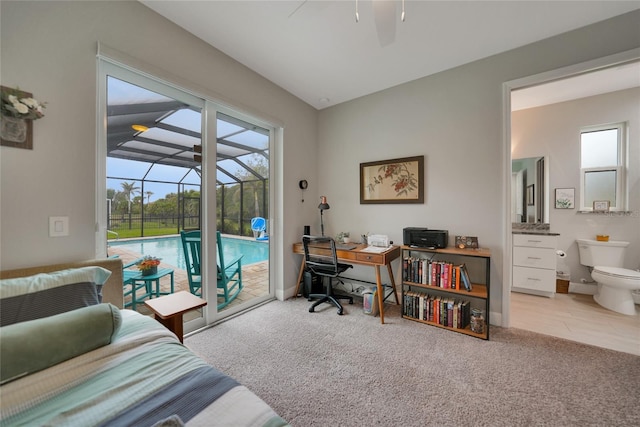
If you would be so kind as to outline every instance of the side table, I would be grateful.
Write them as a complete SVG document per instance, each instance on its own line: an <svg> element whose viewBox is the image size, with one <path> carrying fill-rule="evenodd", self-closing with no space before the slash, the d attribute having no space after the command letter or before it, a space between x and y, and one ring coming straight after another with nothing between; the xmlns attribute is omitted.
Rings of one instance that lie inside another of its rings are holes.
<svg viewBox="0 0 640 427"><path fill-rule="evenodd" d="M141 272L136 270L123 270L124 280L124 286L131 285L131 291L126 291L123 296L132 295L132 302L124 305L127 306L131 305L132 310L136 311L136 305L141 302L144 298L163 295L167 295L167 292L160 292L160 279L166 275L170 275L170 293L174 293L174 270L167 268L160 268L155 274L143 276ZM145 292L139 299L136 294L138 289L141 289L144 285ZM153 286L155 282L155 291L154 293Z"/></svg>
<svg viewBox="0 0 640 427"><path fill-rule="evenodd" d="M181 291L176 293L144 301L144 304L153 312L156 319L177 336L181 343L183 343L183 314L187 312L207 305L207 301L188 292Z"/></svg>

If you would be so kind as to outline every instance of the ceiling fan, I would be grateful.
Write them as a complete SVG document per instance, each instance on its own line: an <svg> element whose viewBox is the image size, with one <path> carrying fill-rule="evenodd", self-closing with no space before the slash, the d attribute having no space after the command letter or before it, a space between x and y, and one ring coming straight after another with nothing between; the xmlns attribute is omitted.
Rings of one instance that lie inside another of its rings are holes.
<svg viewBox="0 0 640 427"><path fill-rule="evenodd" d="M396 0L372 0L374 20L376 27L378 39L382 47L387 46L395 41L396 29L396 24L397 20L396 15ZM404 0L402 0L401 22L405 22ZM359 0L356 0L356 22L359 21L358 9L357 5Z"/></svg>
<svg viewBox="0 0 640 427"><path fill-rule="evenodd" d="M396 5L399 0L371 0L373 8L373 13L378 39L381 46L387 46L395 41L396 31L397 14ZM324 8L330 3L310 0L303 0L289 15L290 18L303 8L302 7L310 4L314 5L314 9L317 11L319 7ZM360 20L358 5L360 0L354 0L355 6L355 21L357 24ZM402 5L402 9L400 19L401 23L405 21L405 17L404 0L400 0Z"/></svg>

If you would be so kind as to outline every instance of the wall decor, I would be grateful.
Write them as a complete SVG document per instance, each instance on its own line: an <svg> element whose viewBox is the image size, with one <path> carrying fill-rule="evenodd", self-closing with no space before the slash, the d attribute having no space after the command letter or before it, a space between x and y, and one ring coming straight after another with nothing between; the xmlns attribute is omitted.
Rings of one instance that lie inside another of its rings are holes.
<svg viewBox="0 0 640 427"><path fill-rule="evenodd" d="M530 184L532 185L527 186L527 205L530 206L534 206L535 204L534 184Z"/></svg>
<svg viewBox="0 0 640 427"><path fill-rule="evenodd" d="M42 110L45 106L45 103L41 103L34 99L30 93L16 89L0 86L1 96L0 125L0 145L5 146L27 149L32 149L33 137L33 120L44 117Z"/></svg>
<svg viewBox="0 0 640 427"><path fill-rule="evenodd" d="M610 206L610 201L606 200L597 200L593 202L593 212L609 212Z"/></svg>
<svg viewBox="0 0 640 427"><path fill-rule="evenodd" d="M575 188L555 188L555 209L573 209L575 206Z"/></svg>
<svg viewBox="0 0 640 427"><path fill-rule="evenodd" d="M360 204L424 203L424 156L409 157L364 163L360 163Z"/></svg>

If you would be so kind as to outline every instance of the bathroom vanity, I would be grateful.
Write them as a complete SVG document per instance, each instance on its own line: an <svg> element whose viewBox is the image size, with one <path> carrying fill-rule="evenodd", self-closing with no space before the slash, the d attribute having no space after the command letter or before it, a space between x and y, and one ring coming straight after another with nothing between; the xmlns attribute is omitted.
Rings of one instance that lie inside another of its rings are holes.
<svg viewBox="0 0 640 427"><path fill-rule="evenodd" d="M546 231L536 231L514 230L512 235L513 241L512 264L512 291L532 294L549 297L554 297L556 289L556 250L558 233L553 233Z"/></svg>

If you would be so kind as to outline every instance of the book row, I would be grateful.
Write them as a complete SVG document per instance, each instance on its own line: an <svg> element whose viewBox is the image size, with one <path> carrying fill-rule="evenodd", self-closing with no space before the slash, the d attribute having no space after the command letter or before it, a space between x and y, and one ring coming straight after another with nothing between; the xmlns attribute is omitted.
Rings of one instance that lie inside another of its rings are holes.
<svg viewBox="0 0 640 427"><path fill-rule="evenodd" d="M450 297L414 291L409 291L404 294L403 307L403 315L412 318L432 322L437 324L454 328L463 329L469 325L471 316L470 301L461 300Z"/></svg>
<svg viewBox="0 0 640 427"><path fill-rule="evenodd" d="M403 259L403 280L415 283L440 287L450 289L464 289L468 291L472 291L472 285L470 280L468 271L465 264L455 265L452 263L444 261L435 261L423 258L407 257Z"/></svg>

